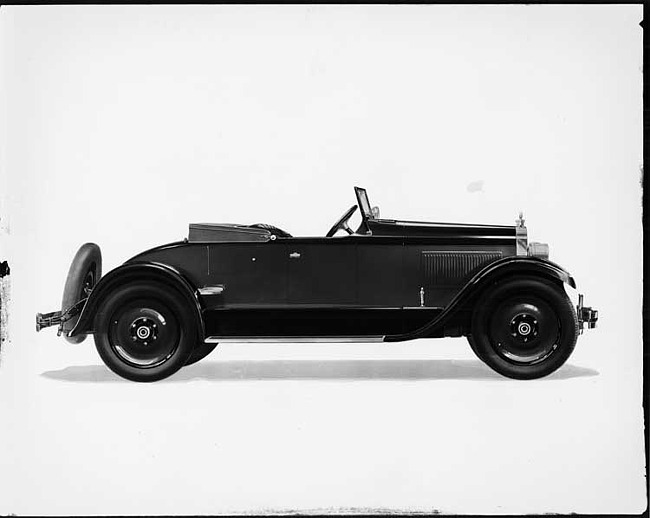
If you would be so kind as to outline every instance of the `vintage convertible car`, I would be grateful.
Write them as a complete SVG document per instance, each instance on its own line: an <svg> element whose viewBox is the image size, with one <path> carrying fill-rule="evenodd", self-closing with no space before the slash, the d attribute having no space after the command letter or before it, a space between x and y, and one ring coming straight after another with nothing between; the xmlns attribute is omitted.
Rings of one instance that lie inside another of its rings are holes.
<svg viewBox="0 0 650 518"><path fill-rule="evenodd" d="M79 343L92 332L100 356L109 368L122 377L136 381L158 381L207 356L219 342L394 342L428 337L466 336L477 357L503 376L521 379L539 378L555 371L568 359L584 326L596 327L597 311L584 306L581 294L575 307L564 288L577 286L568 272L548 260L548 244L529 243L522 214L513 226L450 224L380 219L378 207L371 208L365 189L355 187L357 203L344 213L324 237L295 237L271 225L189 224L189 238L142 252L102 277L100 248L91 242L82 246L72 262L65 287L61 311L36 315L36 330L56 324L69 342ZM359 207L363 219L355 232L347 222Z"/></svg>

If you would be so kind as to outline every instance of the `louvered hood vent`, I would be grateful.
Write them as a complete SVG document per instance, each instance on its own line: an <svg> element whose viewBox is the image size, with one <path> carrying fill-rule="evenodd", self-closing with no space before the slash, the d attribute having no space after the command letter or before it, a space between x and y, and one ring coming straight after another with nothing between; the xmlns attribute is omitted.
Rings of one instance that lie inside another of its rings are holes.
<svg viewBox="0 0 650 518"><path fill-rule="evenodd" d="M482 267L502 257L502 251L479 251L475 252L471 251L462 251L457 252L453 251L446 252L432 251L423 251L421 258L422 267L426 282L435 285L446 285L455 284L465 279L469 274L479 270Z"/></svg>

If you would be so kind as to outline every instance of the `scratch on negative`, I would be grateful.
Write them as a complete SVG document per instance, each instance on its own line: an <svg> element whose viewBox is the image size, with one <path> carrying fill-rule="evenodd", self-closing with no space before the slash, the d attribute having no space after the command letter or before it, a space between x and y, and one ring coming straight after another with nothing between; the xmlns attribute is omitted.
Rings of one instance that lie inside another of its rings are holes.
<svg viewBox="0 0 650 518"><path fill-rule="evenodd" d="M329 515L333 516L340 515L371 515L375 516L386 515L437 515L441 513L439 509L419 510L408 510L402 509L380 508L343 507L345 508L328 508L306 509L299 510L285 509L274 510L272 509L263 509L262 512L257 511L249 513L247 512L241 513L244 515L259 514L279 516L322 516Z"/></svg>
<svg viewBox="0 0 650 518"><path fill-rule="evenodd" d="M9 339L8 328L10 295L10 268L6 260L0 263L0 351L2 346Z"/></svg>

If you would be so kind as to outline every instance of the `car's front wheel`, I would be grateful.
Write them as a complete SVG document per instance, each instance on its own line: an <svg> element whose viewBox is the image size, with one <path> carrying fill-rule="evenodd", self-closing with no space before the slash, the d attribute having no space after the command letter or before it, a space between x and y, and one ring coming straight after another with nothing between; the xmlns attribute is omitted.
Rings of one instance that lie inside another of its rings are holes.
<svg viewBox="0 0 650 518"><path fill-rule="evenodd" d="M181 298L174 290L156 283L137 283L118 288L104 300L96 316L94 337L97 349L104 363L115 373L129 380L144 382L155 381L168 377L185 365L191 354L196 340L196 331L191 314Z"/></svg>
<svg viewBox="0 0 650 518"><path fill-rule="evenodd" d="M578 333L577 316L569 298L561 287L541 279L526 278L499 283L479 300L475 308L472 320L472 338L470 343L479 358L496 371L507 377L518 379L534 379L549 375L564 364L574 349Z"/></svg>

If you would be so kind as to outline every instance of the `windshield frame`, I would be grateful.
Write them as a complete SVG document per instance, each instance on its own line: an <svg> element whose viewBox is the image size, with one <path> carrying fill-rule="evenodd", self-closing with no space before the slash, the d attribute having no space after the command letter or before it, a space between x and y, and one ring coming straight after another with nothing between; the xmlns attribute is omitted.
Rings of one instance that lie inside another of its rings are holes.
<svg viewBox="0 0 650 518"><path fill-rule="evenodd" d="M358 205L361 213L364 220L375 219L373 214L371 205L368 198L367 191L363 188L355 186L354 188L357 199Z"/></svg>

